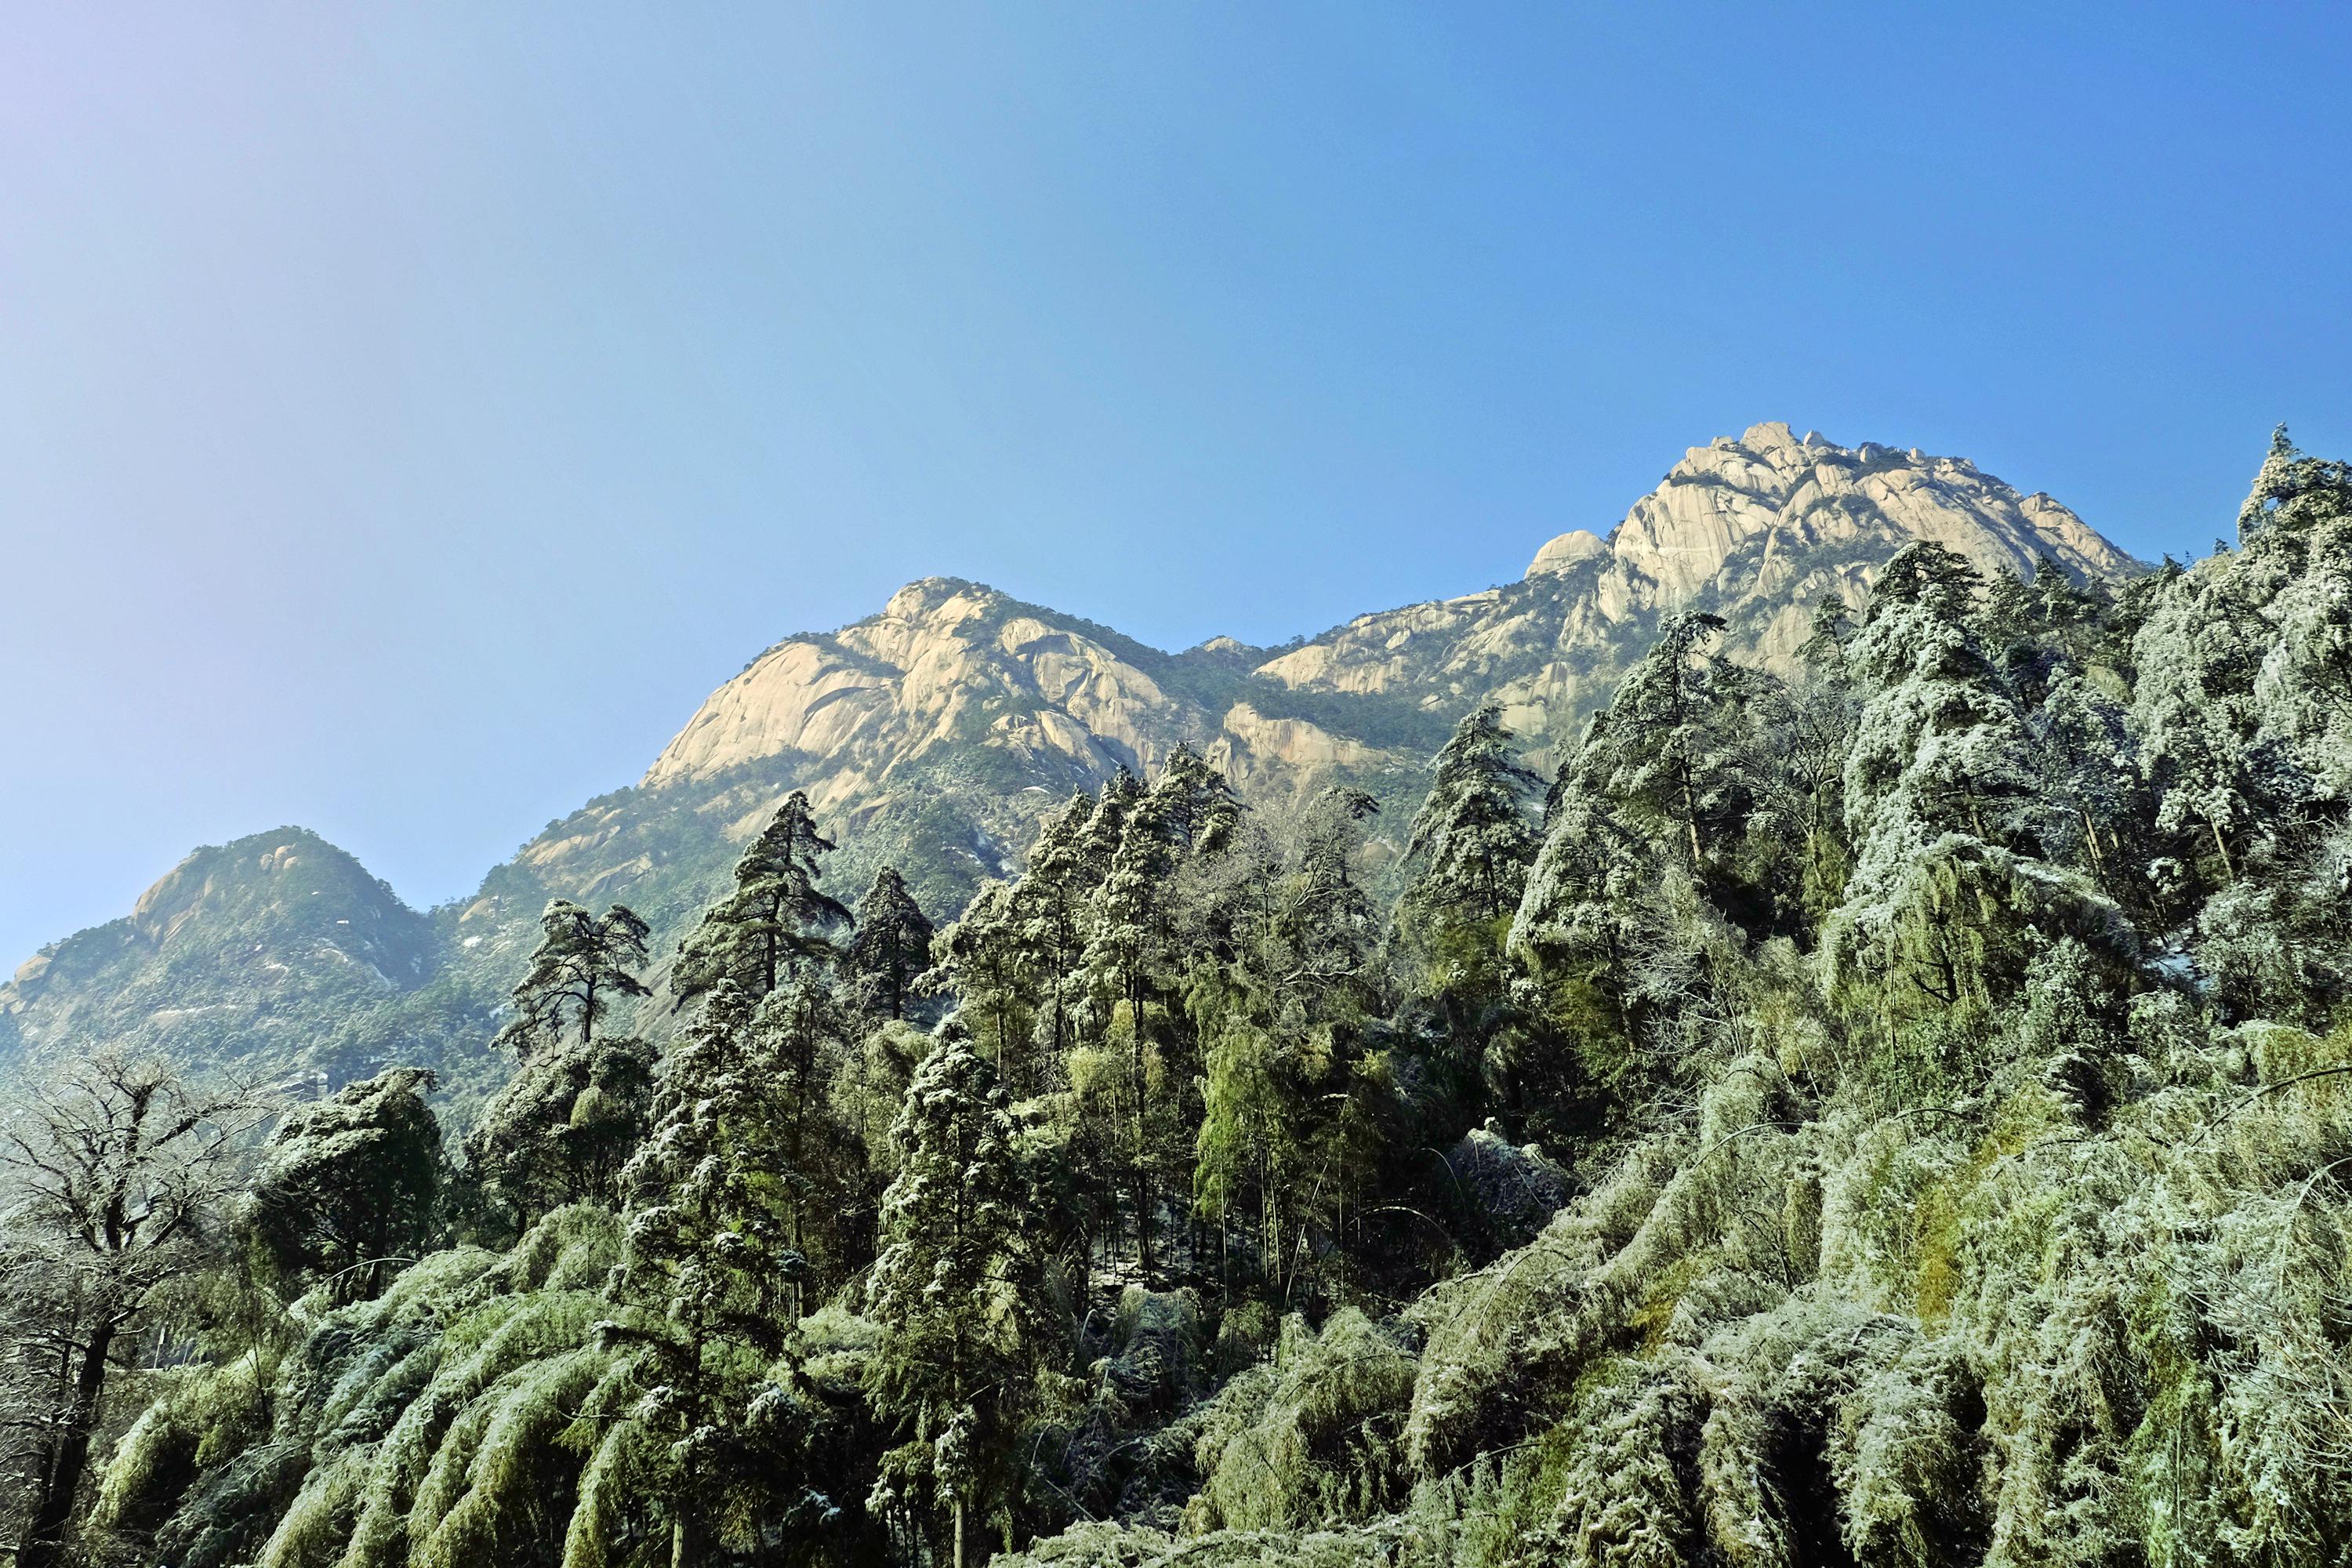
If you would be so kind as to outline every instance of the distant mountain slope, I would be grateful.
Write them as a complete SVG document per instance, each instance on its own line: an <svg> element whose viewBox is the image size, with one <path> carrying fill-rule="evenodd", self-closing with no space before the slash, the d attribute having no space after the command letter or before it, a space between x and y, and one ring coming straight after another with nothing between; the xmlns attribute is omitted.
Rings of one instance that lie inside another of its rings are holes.
<svg viewBox="0 0 2352 1568"><path fill-rule="evenodd" d="M161 1050L194 1063L271 1074L325 1066L362 1042L344 1024L425 989L441 970L442 940L428 917L410 909L351 856L305 829L287 827L195 851L146 891L129 916L55 942L20 966L0 992L0 1047L33 1059L106 1040Z"/></svg>
<svg viewBox="0 0 2352 1568"><path fill-rule="evenodd" d="M1885 560L1911 539L1937 539L1990 569L2028 573L2044 553L2078 577L2120 577L2137 564L2054 500L2020 493L1964 460L1867 445L1853 450L1766 423L1689 451L1607 536L1574 530L1542 545L1522 580L1477 593L1368 615L1276 650L1217 639L1176 655L970 582L928 577L899 591L878 614L835 632L788 637L716 689L638 780L557 822L487 877L477 897L425 918L406 910L341 850L291 828L197 854L152 890L131 918L57 944L0 991L0 1052L44 1053L67 1042L125 1035L203 1060L284 1063L348 1077L390 1053L431 1062L479 1036L518 971L548 897L630 903L651 920L664 953L784 793L806 788L841 845L827 882L852 899L881 863L898 863L934 916L951 916L982 879L1012 873L1044 812L1123 766L1145 773L1189 742L1260 801L1346 778L1382 799L1385 850L1393 853L1433 752L1464 710L1492 699L1545 768L1674 609L1704 606L1726 616L1733 651L1767 667L1786 665L1824 598L1859 599ZM496 1072L479 1051L455 1055L467 1083Z"/></svg>

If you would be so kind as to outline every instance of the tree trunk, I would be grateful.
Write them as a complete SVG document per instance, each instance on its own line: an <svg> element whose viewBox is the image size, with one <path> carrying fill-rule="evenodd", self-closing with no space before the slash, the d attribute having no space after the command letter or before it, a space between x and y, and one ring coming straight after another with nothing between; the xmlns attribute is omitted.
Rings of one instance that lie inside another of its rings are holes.
<svg viewBox="0 0 2352 1568"><path fill-rule="evenodd" d="M955 1503L953 1514L953 1542L952 1561L953 1568L963 1568L965 1551L966 1504L961 1495Z"/></svg>
<svg viewBox="0 0 2352 1568"><path fill-rule="evenodd" d="M2235 879L2234 869L2221 826L2217 819L2209 816L2207 820L2214 842L2221 858L2227 880L2234 885Z"/></svg>
<svg viewBox="0 0 2352 1568"><path fill-rule="evenodd" d="M115 1329L111 1322L100 1322L84 1351L76 1375L72 1403L66 1426L43 1468L37 1503L16 1557L16 1568L48 1568L59 1562L77 1494L85 1474Z"/></svg>
<svg viewBox="0 0 2352 1568"><path fill-rule="evenodd" d="M690 1524L681 1504L681 1511L674 1515L671 1540L670 1568L691 1568L692 1555Z"/></svg>
<svg viewBox="0 0 2352 1568"><path fill-rule="evenodd" d="M1704 868L1701 842L1696 825L1697 816L1695 789L1688 765L1685 764L1678 769L1685 808L1687 842L1695 873Z"/></svg>

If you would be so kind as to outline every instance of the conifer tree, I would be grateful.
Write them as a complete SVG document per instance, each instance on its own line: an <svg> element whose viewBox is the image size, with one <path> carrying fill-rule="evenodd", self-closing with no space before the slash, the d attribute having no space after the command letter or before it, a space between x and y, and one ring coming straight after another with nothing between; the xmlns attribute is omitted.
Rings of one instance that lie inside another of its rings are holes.
<svg viewBox="0 0 2352 1568"><path fill-rule="evenodd" d="M1522 802L1542 781L1511 757L1511 736L1497 707L1486 704L1465 715L1435 761L1431 789L1412 825L1405 858L1412 876L1403 898L1405 908L1444 919L1492 922L1516 907L1538 844Z"/></svg>
<svg viewBox="0 0 2352 1568"><path fill-rule="evenodd" d="M774 1154L789 1115L771 1058L755 1047L751 1001L731 979L720 978L705 993L703 1009L661 1058L654 1128L624 1173L627 1249L608 1289L619 1314L599 1327L606 1344L635 1354L645 1395L638 1413L667 1440L659 1485L671 1521L673 1568L699 1563L714 1500L740 1479L753 1453L743 1422L750 1397L783 1346L807 1259L793 1244L794 1196Z"/></svg>
<svg viewBox="0 0 2352 1568"><path fill-rule="evenodd" d="M2253 696L2264 739L2283 750L2311 782L2314 797L2338 816L2352 797L2352 464L2311 458L2294 447L2281 426L2240 519L2251 565L2274 588L2263 610L2273 634L2254 681Z"/></svg>
<svg viewBox="0 0 2352 1568"><path fill-rule="evenodd" d="M1711 657L1707 646L1726 626L1721 616L1689 611L1667 620L1658 640L1617 684L1603 721L1591 727L1577 759L1578 770L1594 790L1631 812L1671 826L1673 837L1696 875L1705 870L1709 841L1738 820L1756 793L1752 772L1758 751L1749 709L1760 682L1727 661Z"/></svg>
<svg viewBox="0 0 2352 1568"><path fill-rule="evenodd" d="M1243 808L1229 781L1187 744L1177 745L1150 791L1159 829L1178 853L1213 858L1228 846Z"/></svg>
<svg viewBox="0 0 2352 1568"><path fill-rule="evenodd" d="M1029 954L1015 906L1016 885L992 879L982 885L961 917L938 932L933 948L936 967L926 979L925 985L951 990L959 1000L956 1013L1004 1078L1028 1077L1024 1061L1030 1025Z"/></svg>
<svg viewBox="0 0 2352 1568"><path fill-rule="evenodd" d="M1095 883L1108 875L1129 816L1141 802L1145 793L1143 784L1126 766L1119 766L1096 794L1092 811L1087 815L1080 839L1079 858Z"/></svg>
<svg viewBox="0 0 2352 1568"><path fill-rule="evenodd" d="M766 1079L774 1105L768 1155L786 1205L788 1245L813 1259L812 1273L823 1283L833 1275L814 1266L818 1259L839 1268L853 1260L864 1241L847 1229L864 1153L852 1130L835 1117L828 1090L847 1054L853 1021L822 971L811 964L794 974L757 1005L749 1023L751 1058Z"/></svg>
<svg viewBox="0 0 2352 1568"><path fill-rule="evenodd" d="M2252 688L2269 639L2257 608L2228 560L2216 558L2188 574L2178 592L2165 596L2133 641L2133 658L2141 673L2133 700L2133 717L2141 739L2140 765L2158 803L2157 826L2167 834L2196 835L2210 845L2222 883L2235 881L2249 839L2259 838L2301 792L2273 748L2263 746Z"/></svg>
<svg viewBox="0 0 2352 1568"><path fill-rule="evenodd" d="M1031 1263L1013 1147L1013 1128L997 1076L951 1023L915 1074L892 1134L900 1169L884 1197L880 1251L867 1280L867 1313L881 1333L866 1366L866 1386L876 1412L907 1436L887 1458L868 1506L879 1514L931 1500L950 1517L954 1568L966 1563L967 1520L988 1507L1006 1485L1012 1431L1020 1411L1024 1358L1032 1335Z"/></svg>
<svg viewBox="0 0 2352 1568"><path fill-rule="evenodd" d="M1857 858L1852 881L1825 936L1836 973L1897 982L1896 991L1879 990L1881 1004L1983 1010L2022 977L2024 929L2114 944L2120 918L2111 903L2042 854L2063 833L2041 791L2039 759L2024 711L1970 628L1980 578L1963 558L1928 541L1898 552L1883 573L1849 656L1867 696L1845 771L1845 807Z"/></svg>
<svg viewBox="0 0 2352 1568"><path fill-rule="evenodd" d="M614 904L601 918L567 900L553 900L541 915L541 938L532 955L530 969L512 993L515 1016L499 1033L492 1044L513 1048L524 1061L543 1044L562 1042L568 1019L581 1046L592 1043L597 1026L616 998L644 997L650 993L635 973L646 961L648 924L625 906Z"/></svg>
<svg viewBox="0 0 2352 1568"><path fill-rule="evenodd" d="M780 984L796 958L831 958L834 949L824 930L850 922L847 909L818 889L819 858L835 846L818 832L806 794L794 790L733 868L733 890L711 906L681 945L671 985L680 1005L730 979L754 1005Z"/></svg>
<svg viewBox="0 0 2352 1568"><path fill-rule="evenodd" d="M1027 870L1013 892L1013 910L1018 921L1024 959L1037 989L1036 1043L1045 1060L1059 1067L1076 1039L1074 988L1080 978L1087 935L1087 903L1094 888L1087 838L1097 808L1093 797L1079 793L1044 825L1029 857Z"/></svg>
<svg viewBox="0 0 2352 1568"><path fill-rule="evenodd" d="M934 928L908 891L898 869L885 866L857 906L855 927L846 950L847 967L867 1012L880 1019L901 1020L908 1018L917 980L930 967Z"/></svg>

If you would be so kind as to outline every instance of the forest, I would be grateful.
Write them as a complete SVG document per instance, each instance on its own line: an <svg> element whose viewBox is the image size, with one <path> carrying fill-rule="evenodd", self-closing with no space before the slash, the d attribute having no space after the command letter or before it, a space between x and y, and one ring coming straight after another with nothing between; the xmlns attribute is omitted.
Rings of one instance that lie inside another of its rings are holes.
<svg viewBox="0 0 2352 1568"><path fill-rule="evenodd" d="M404 1067L295 1101L94 1042L0 1126L8 1215L0 1237L0 1492L20 1568L635 1568L1311 1563L1391 1568L2335 1565L2352 1559L2352 466L2304 456L2278 435L2229 543L2108 585L2058 570L1989 577L1936 542L1906 544L1858 605L1827 605L1785 677L1723 658L1710 614L1671 616L1551 778L1528 770L1499 710L1471 710L1444 743L1395 868L1370 862L1376 802L1352 787L1250 801L1192 752L1074 796L1045 822L1019 874L927 915L894 869L846 889L824 875L837 826L787 798L674 953L630 908L555 901L495 1038L508 1080L463 1127L436 1117L431 1072Z"/></svg>

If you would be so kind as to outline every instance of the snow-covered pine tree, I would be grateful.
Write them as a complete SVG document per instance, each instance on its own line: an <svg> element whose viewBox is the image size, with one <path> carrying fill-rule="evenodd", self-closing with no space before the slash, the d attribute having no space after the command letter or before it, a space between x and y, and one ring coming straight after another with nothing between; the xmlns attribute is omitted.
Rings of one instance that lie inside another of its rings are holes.
<svg viewBox="0 0 2352 1568"><path fill-rule="evenodd" d="M512 994L514 1015L492 1041L495 1047L513 1048L524 1062L542 1045L562 1042L568 1019L583 1047L592 1042L597 1026L615 999L643 997L650 994L635 971L646 962L648 924L625 906L614 904L601 917L566 900L553 900L541 916L541 938L531 956L530 968Z"/></svg>
<svg viewBox="0 0 2352 1568"><path fill-rule="evenodd" d="M997 1075L951 1021L916 1073L892 1131L900 1170L883 1198L880 1251L866 1281L867 1315L881 1331L865 1370L869 1396L877 1414L906 1436L885 1458L868 1508L880 1516L916 1513L929 1501L949 1515L953 1568L965 1563L968 1516L987 1509L1009 1479L1027 1349L1033 1335L1032 1260L1013 1147L1013 1129Z"/></svg>
<svg viewBox="0 0 2352 1568"><path fill-rule="evenodd" d="M756 1452L743 1424L750 1401L784 1345L807 1260L793 1244L796 1194L776 1157L792 1111L773 1061L758 1047L751 997L724 976L704 993L702 1009L661 1058L653 1130L623 1173L626 1247L607 1289L616 1313L598 1328L604 1344L634 1356L642 1398L635 1413L663 1438L659 1489L671 1521L673 1566L699 1563L709 1522L724 1515L723 1499L745 1484Z"/></svg>
<svg viewBox="0 0 2352 1568"><path fill-rule="evenodd" d="M935 966L923 982L926 987L952 993L957 1000L957 1014L1003 1077L1027 1077L1025 1057L1031 1015L1029 952L1015 906L1015 884L994 879L982 883L960 918L940 930L933 945Z"/></svg>
<svg viewBox="0 0 2352 1568"><path fill-rule="evenodd" d="M874 882L857 906L854 931L846 948L846 965L865 1010L877 1019L903 1020L908 1016L917 981L929 967L934 927L916 902L897 868L886 866L877 871Z"/></svg>
<svg viewBox="0 0 2352 1568"><path fill-rule="evenodd" d="M1088 829L1097 810L1094 798L1080 792L1045 823L1030 853L1026 870L1011 895L1024 963L1037 995L1034 1047L1055 1073L1077 1038L1076 1012L1082 971L1089 899L1094 888L1087 851Z"/></svg>
<svg viewBox="0 0 2352 1568"><path fill-rule="evenodd" d="M1228 846L1243 809L1229 780L1189 746L1181 742L1171 752L1150 792L1159 828L1178 853L1212 858Z"/></svg>
<svg viewBox="0 0 2352 1568"><path fill-rule="evenodd" d="M824 930L851 922L848 910L817 888L820 857L835 847L818 830L806 794L794 790L733 868L733 890L709 908L680 948L670 986L681 1005L730 979L754 1005L778 986L797 957L830 958L835 949Z"/></svg>
<svg viewBox="0 0 2352 1568"><path fill-rule="evenodd" d="M815 964L803 964L757 1005L748 1024L750 1056L768 1080L776 1109L763 1155L785 1198L788 1245L809 1258L812 1283L825 1289L865 1255L866 1237L856 1233L852 1223L869 1219L855 1202L864 1152L852 1129L835 1115L828 1090L849 1053L856 1016L838 1001L829 976Z"/></svg>
<svg viewBox="0 0 2352 1568"><path fill-rule="evenodd" d="M2352 798L2352 464L2311 458L2292 447L2281 428L2242 515L2241 531L2251 533L2247 563L2276 584L2263 612L2274 633L2254 679L2253 695L2263 739L2283 748L2309 780L2325 814L2339 821Z"/></svg>
<svg viewBox="0 0 2352 1568"><path fill-rule="evenodd" d="M1823 942L1839 982L1870 986L1882 1010L1969 1008L1979 1016L2021 980L2030 929L2049 939L2073 933L2110 952L2122 942L2120 914L2092 885L2043 858L2043 847L2063 837L2042 792L2037 749L2020 704L1982 648L1969 624L1982 579L1964 558L1931 541L1909 544L1888 563L1873 592L1863 627L1847 652L1865 700L1844 773L1845 810L1857 857L1844 901L1825 924Z"/></svg>
<svg viewBox="0 0 2352 1568"><path fill-rule="evenodd" d="M1751 708L1763 679L1708 652L1726 623L1713 614L1693 611L1670 617L1652 648L1622 678L1608 704L1606 722L1592 727L1576 759L1577 771L1591 789L1633 817L1658 823L1669 833L1696 875L1704 872L1715 838L1734 827L1757 793L1758 739Z"/></svg>
<svg viewBox="0 0 2352 1568"><path fill-rule="evenodd" d="M2233 882L2248 853L2276 824L2302 790L2274 747L2263 745L2253 689L2270 637L2256 598L2226 556L2200 563L2158 600L2133 641L2133 660L2140 674L2132 702L2132 721L2141 739L2140 766L2157 801L2157 826L2167 834L2201 841L2213 851L2214 884ZM2200 846L2191 841L2183 851L2195 857Z"/></svg>
<svg viewBox="0 0 2352 1568"><path fill-rule="evenodd" d="M1539 843L1524 803L1543 782L1515 760L1498 706L1480 705L1464 717L1434 762L1431 789L1412 823L1405 858L1411 878L1402 900L1402 910L1443 921L1494 921L1516 908Z"/></svg>

